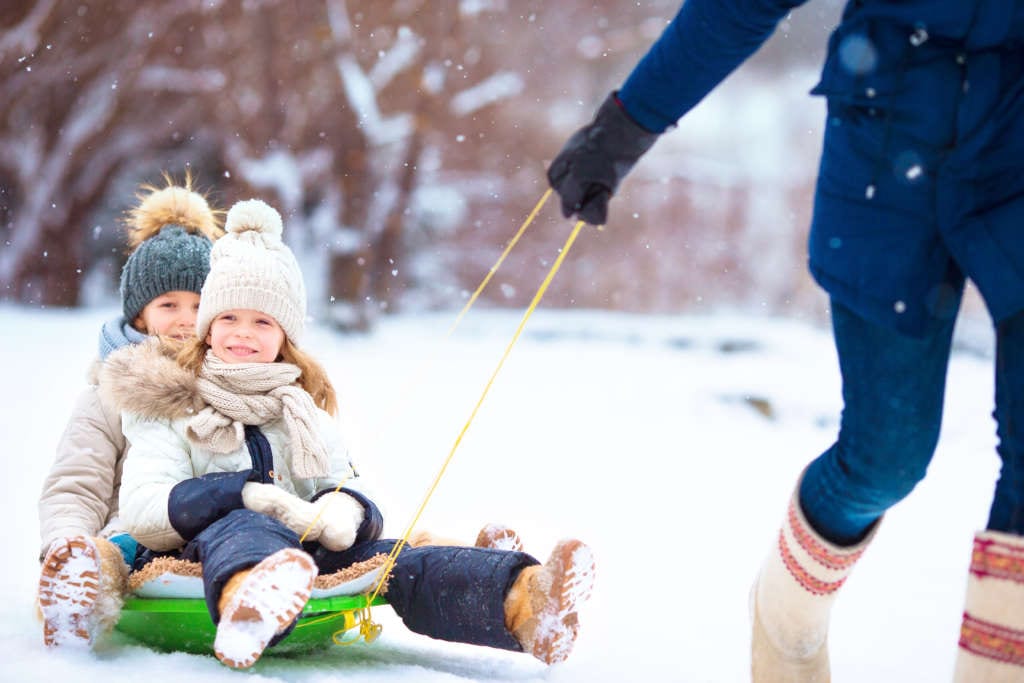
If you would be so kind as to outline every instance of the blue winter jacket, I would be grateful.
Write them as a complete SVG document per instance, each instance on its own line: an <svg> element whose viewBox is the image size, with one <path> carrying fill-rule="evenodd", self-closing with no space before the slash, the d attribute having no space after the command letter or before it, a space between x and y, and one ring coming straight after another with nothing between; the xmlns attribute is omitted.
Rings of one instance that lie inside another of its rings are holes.
<svg viewBox="0 0 1024 683"><path fill-rule="evenodd" d="M851 0L831 37L821 79L812 92L827 97L828 115L809 243L810 271L829 294L869 319L912 335L924 335L956 314L966 275L978 286L996 323L1024 308L1024 0ZM627 79L618 96L629 115L648 130L661 133L695 105L766 40L782 17L805 0L689 0Z"/></svg>

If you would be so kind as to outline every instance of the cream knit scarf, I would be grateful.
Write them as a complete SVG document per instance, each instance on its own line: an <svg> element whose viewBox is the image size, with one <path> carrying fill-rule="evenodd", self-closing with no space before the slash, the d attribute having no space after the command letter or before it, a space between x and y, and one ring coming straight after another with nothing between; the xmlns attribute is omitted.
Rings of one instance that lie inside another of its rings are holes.
<svg viewBox="0 0 1024 683"><path fill-rule="evenodd" d="M187 435L192 442L215 453L230 453L241 447L244 441L244 425L262 425L279 418L283 419L290 441L291 467L295 477L304 479L323 477L329 475L327 450L317 424L316 408L310 395L295 383L301 372L296 365L281 362L228 364L208 351L196 382L199 394L208 405L188 421Z"/></svg>

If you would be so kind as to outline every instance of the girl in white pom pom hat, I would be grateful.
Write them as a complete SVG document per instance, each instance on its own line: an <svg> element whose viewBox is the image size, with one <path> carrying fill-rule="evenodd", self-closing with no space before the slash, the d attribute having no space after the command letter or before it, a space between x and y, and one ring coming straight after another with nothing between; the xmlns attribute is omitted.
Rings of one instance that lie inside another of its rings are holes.
<svg viewBox="0 0 1024 683"><path fill-rule="evenodd" d="M213 649L220 660L235 669L251 666L269 646L286 636L306 603L318 574L334 572L389 552L397 541L380 539L383 522L378 507L352 485L354 474L330 413L335 410L335 393L322 367L296 347L304 326L306 297L301 274L291 251L282 243L280 214L259 200L233 205L226 218L227 234L214 247L198 313L196 342L172 359L147 346L112 355L103 372L124 408L124 432L131 445L121 488L121 514L136 538L149 548L201 563L207 605L218 630ZM560 541L545 564L522 552L490 548L424 545L402 550L383 594L411 630L436 638L527 652L549 664L567 658L578 632L577 603L588 597L595 564L588 548L577 540ZM147 394L182 395L178 410L131 412L134 405L153 406Z"/></svg>

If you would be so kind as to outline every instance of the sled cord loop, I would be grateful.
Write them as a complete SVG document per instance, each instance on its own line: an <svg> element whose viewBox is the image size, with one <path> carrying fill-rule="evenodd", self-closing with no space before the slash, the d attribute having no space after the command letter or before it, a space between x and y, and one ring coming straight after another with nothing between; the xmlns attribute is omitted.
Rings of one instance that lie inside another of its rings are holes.
<svg viewBox="0 0 1024 683"><path fill-rule="evenodd" d="M382 631L382 625L373 622L370 610L370 600L368 599L365 606L356 611L357 619L359 623L359 630L358 634L351 638L344 638L345 630L340 630L335 632L332 636L332 640L336 646L347 646L355 644L361 639L368 644L372 643L378 638Z"/></svg>
<svg viewBox="0 0 1024 683"><path fill-rule="evenodd" d="M369 621L369 604L375 600L385 584L394 566L397 557L408 540L427 504L440 482L457 449L488 394L497 376L525 327L526 323L538 305L585 223L581 219L576 224L559 252L557 257L526 310L517 328L469 416L457 437L433 482L401 538L389 554L380 577L367 603L366 616Z"/></svg>

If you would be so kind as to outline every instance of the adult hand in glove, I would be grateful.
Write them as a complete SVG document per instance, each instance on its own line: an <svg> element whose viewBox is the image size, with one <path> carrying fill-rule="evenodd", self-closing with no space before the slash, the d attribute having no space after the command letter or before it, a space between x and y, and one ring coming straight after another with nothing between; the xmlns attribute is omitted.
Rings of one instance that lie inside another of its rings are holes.
<svg viewBox="0 0 1024 683"><path fill-rule="evenodd" d="M608 201L636 162L656 141L658 134L647 131L632 120L617 99L616 93L611 93L597 111L592 122L574 133L549 167L547 174L550 185L560 195L562 213L567 218L575 214L588 223L599 226L606 222Z"/></svg>
<svg viewBox="0 0 1024 683"><path fill-rule="evenodd" d="M272 484L247 482L242 489L243 502L247 509L274 517L300 536L306 532L305 540L317 541L330 550L345 550L353 544L364 514L362 505L350 496L340 492L327 493L312 503L304 500Z"/></svg>

